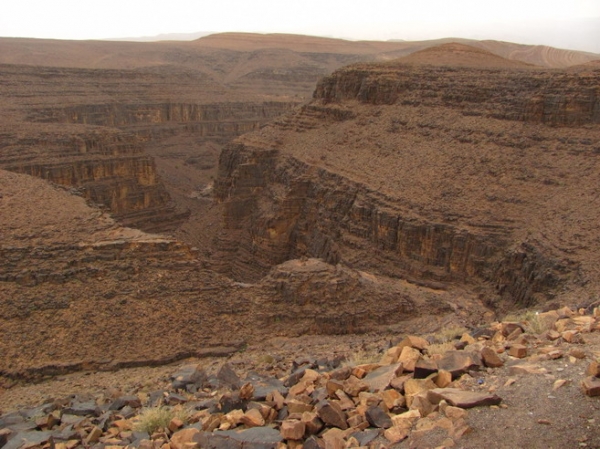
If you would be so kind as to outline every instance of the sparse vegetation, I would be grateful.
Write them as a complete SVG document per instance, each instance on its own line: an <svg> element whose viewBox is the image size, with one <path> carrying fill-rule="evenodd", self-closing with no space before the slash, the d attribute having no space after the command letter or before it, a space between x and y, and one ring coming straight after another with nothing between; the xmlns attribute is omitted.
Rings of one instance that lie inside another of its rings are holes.
<svg viewBox="0 0 600 449"><path fill-rule="evenodd" d="M362 348L351 354L348 358L347 364L353 366L365 364L378 363L383 355L376 350L369 350L365 348Z"/></svg>
<svg viewBox="0 0 600 449"><path fill-rule="evenodd" d="M275 361L274 357L268 354L265 354L260 357L259 356L258 362L261 364L266 365L270 365L274 363Z"/></svg>
<svg viewBox="0 0 600 449"><path fill-rule="evenodd" d="M173 418L178 418L185 422L189 419L189 415L188 411L182 408L156 407L144 409L137 418L137 421L134 427L135 431L144 431L151 435L153 433L161 429L165 429Z"/></svg>
<svg viewBox="0 0 600 449"><path fill-rule="evenodd" d="M534 334L540 334L550 329L550 322L544 320L540 318L538 312L529 310L516 314L510 314L504 317L503 321L510 321L522 323L526 330Z"/></svg>
<svg viewBox="0 0 600 449"><path fill-rule="evenodd" d="M450 326L440 330L440 331L434 334L430 334L429 337L438 343L443 344L459 338L466 332L468 332L467 328L463 326Z"/></svg>

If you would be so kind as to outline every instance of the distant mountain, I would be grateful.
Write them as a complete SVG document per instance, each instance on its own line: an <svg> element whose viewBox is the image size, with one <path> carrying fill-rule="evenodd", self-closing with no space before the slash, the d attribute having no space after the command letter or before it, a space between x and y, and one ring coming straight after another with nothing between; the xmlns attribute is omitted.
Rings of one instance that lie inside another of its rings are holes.
<svg viewBox="0 0 600 449"><path fill-rule="evenodd" d="M114 41L121 41L144 42L169 41L190 41L194 40L213 34L213 32L201 31L200 32L188 33L173 33L161 34L153 36L133 37L107 38L101 40Z"/></svg>

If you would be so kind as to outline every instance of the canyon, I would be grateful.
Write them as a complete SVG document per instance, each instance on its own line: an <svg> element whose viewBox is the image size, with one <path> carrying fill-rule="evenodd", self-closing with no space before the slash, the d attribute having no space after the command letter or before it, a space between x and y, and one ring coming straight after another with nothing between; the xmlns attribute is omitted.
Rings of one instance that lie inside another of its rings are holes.
<svg viewBox="0 0 600 449"><path fill-rule="evenodd" d="M105 370L169 363L184 358L236 352L246 344L276 335L431 332L453 324L474 326L494 319L496 313L524 306L546 307L554 302L586 307L598 300L597 190L600 110L598 55L494 42L353 42L297 36L225 34L183 43L66 42L0 38L0 225L1 241L0 294L4 312L0 320L1 378L33 380L84 369Z"/></svg>

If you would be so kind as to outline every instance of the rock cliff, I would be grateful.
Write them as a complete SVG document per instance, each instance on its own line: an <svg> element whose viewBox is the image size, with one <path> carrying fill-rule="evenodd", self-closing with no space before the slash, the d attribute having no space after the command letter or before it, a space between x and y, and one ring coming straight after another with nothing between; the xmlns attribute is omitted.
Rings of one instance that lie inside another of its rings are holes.
<svg viewBox="0 0 600 449"><path fill-rule="evenodd" d="M190 75L173 71L167 84L166 74L159 70L131 71L52 68L37 68L4 65L0 71L2 101L0 107L7 119L2 128L3 151L0 157L0 167L13 171L34 175L59 184L80 189L88 200L106 207L122 224L156 232L170 231L182 224L189 216L188 208L174 200L172 193L159 174L156 160L145 150L149 144L184 134L193 138L180 142L180 152L187 156L197 150L200 140L227 139L258 128L267 121L294 106L295 102L287 100L264 101L258 97L239 96L238 101L223 88L201 73Z"/></svg>
<svg viewBox="0 0 600 449"><path fill-rule="evenodd" d="M295 114L255 133L244 136L222 152L215 190L217 199L223 203L225 232L220 237L222 261L214 266L240 279L258 279L271 265L302 256L314 257L389 276L470 285L492 304L498 296L523 305L547 301L558 295L580 295L581 302L594 295L590 285L597 285L595 211L588 206L598 197L594 185L599 168L595 155L600 147L598 70L573 73L522 68L454 67L399 62L353 66L339 70L319 83L312 102Z"/></svg>
<svg viewBox="0 0 600 449"><path fill-rule="evenodd" d="M275 335L333 334L370 331L381 326L402 328L425 309L438 311L439 319L451 319L458 304L480 320L484 311L468 294L457 303L451 291L420 290L412 285L312 259L293 260L274 267L260 282L252 284L237 283L201 266L195 250L175 239L120 226L106 212L88 206L86 201L69 190L30 176L0 170L0 299L3 311L0 322L0 376L15 379L39 379L44 376L88 369L110 370L131 366L164 364L192 356L236 351L244 341L251 342Z"/></svg>

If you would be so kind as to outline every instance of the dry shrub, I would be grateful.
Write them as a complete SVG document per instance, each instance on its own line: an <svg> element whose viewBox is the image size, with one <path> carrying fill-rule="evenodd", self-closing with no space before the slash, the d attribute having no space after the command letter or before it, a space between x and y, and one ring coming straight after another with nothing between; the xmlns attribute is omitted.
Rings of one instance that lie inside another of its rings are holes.
<svg viewBox="0 0 600 449"><path fill-rule="evenodd" d="M172 408L166 407L153 407L143 409L136 419L134 430L139 431L146 432L151 435L160 429L166 429L173 418L177 418L186 423L189 418L189 412L181 407Z"/></svg>
<svg viewBox="0 0 600 449"><path fill-rule="evenodd" d="M468 329L462 326L452 326L445 328L434 334L429 335L433 338L433 340L439 343L445 343L450 342L461 337L464 333L468 333Z"/></svg>

